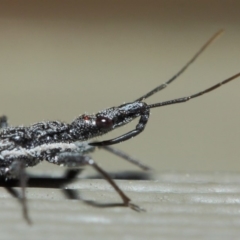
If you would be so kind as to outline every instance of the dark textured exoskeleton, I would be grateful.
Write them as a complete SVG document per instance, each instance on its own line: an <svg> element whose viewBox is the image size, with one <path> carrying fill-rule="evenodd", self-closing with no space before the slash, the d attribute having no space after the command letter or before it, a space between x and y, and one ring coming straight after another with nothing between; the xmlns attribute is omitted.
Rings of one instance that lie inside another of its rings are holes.
<svg viewBox="0 0 240 240"><path fill-rule="evenodd" d="M127 206L140 212L141 208L131 202L131 201L109 176L88 154L93 151L96 147L100 147L113 153L135 164L144 169L148 169L148 167L135 160L123 153L108 146L114 144L127 140L137 135L143 131L147 123L151 108L154 108L178 103L182 103L207 93L240 76L240 73L233 76L205 90L190 96L153 104L146 104L143 100L165 88L187 69L187 68L222 31L218 31L175 76L165 83L160 85L145 95L132 102L121 105L117 107L108 108L93 115L81 115L72 122L68 124L57 121L52 121L40 122L27 127L8 127L6 116L0 117L0 175L6 179L14 178L19 179L22 192L22 201L24 216L26 220L30 222L27 212L25 193L25 189L27 182L27 177L25 171L26 167L34 166L44 160L62 166L79 168L86 165L90 165L106 179L121 197L123 201L122 206ZM88 143L87 140L97 137L124 125L130 122L138 116L140 119L135 129L114 139L105 141Z"/></svg>

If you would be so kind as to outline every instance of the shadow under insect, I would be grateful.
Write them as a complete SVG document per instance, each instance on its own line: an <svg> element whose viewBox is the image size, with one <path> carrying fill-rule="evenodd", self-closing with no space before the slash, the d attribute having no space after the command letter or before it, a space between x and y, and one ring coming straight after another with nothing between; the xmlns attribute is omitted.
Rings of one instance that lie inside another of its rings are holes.
<svg viewBox="0 0 240 240"><path fill-rule="evenodd" d="M78 176L84 169L67 169L63 176L59 177L53 176L55 177L43 176L36 176L28 175L28 188L42 188L61 189L66 198L75 200L79 200L91 206L104 208L107 207L114 207L125 206L124 203L102 203L94 201L84 199L78 191L74 189L66 188L69 184L76 182L78 180L79 180ZM151 172L127 171L123 171L121 172L110 172L109 175L111 178L115 180L119 179L124 180L148 180L153 179ZM7 181L4 177L0 177L0 186L6 189L8 193L9 193L15 198L19 200L20 204L22 204L22 196L20 192L15 187L21 187L18 179L9 179ZM94 175L87 176L83 179L104 179L99 173Z"/></svg>

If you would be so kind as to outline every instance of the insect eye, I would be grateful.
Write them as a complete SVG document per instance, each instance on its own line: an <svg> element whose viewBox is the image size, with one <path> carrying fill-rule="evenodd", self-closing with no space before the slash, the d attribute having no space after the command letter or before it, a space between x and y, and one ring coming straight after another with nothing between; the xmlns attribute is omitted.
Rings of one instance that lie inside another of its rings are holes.
<svg viewBox="0 0 240 240"><path fill-rule="evenodd" d="M113 121L110 119L106 117L98 116L96 119L96 124L98 127L107 129L112 127L113 125Z"/></svg>

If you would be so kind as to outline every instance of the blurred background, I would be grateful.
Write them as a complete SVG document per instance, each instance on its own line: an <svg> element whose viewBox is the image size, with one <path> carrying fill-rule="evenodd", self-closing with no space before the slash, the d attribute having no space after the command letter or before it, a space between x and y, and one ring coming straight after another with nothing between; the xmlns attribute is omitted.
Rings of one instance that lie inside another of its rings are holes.
<svg viewBox="0 0 240 240"><path fill-rule="evenodd" d="M106 108L134 100L174 75L217 30L224 28L225 32L197 61L187 72L165 90L147 100L148 104L185 96L199 91L211 86L240 71L240 2L232 0L227 1L216 0L188 1L190 0L140 1L48 1L0 1L0 113L8 116L11 125L27 125L44 120L58 120L70 122L79 115L85 113L93 113ZM239 126L240 120L239 104L240 100L240 78L211 93L186 103L152 110L151 118L144 132L135 138L115 146L143 161L157 171L240 171L240 130ZM114 171L137 168L112 155L103 151L98 151L93 157L107 170ZM97 140L113 138L134 128L137 122L111 133ZM50 171L57 171L54 166L45 163L33 170L39 172L41 168Z"/></svg>

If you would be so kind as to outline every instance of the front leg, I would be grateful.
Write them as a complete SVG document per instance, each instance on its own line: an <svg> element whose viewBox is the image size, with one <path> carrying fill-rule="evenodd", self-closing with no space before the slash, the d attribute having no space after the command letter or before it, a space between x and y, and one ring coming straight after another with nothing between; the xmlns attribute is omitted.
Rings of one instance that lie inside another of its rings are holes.
<svg viewBox="0 0 240 240"><path fill-rule="evenodd" d="M108 175L108 173L103 170L90 156L86 155L81 155L81 153L75 153L65 152L58 155L57 160L55 163L61 166L72 167L81 167L87 165L89 165L93 167L96 171L102 175L115 190L119 195L123 201L122 207L123 206L129 207L136 211L142 211L142 209L136 205L130 202L131 200L117 185L113 179Z"/></svg>

